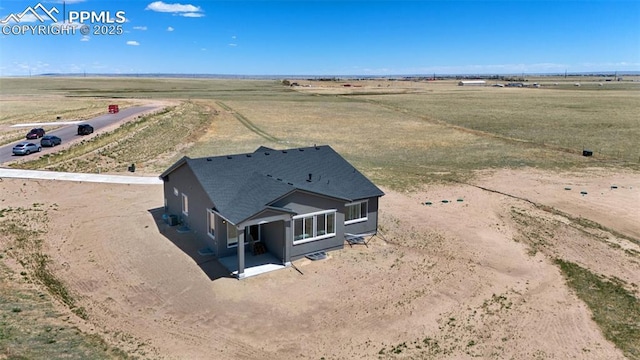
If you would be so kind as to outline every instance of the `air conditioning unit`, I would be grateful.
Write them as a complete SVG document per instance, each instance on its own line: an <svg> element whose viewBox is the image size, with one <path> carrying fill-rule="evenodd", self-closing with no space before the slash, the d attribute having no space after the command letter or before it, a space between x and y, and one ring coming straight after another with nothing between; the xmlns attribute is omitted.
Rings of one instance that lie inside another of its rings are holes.
<svg viewBox="0 0 640 360"><path fill-rule="evenodd" d="M166 223L170 226L175 226L179 224L179 220L177 215L169 215L165 217L163 215L163 217Z"/></svg>

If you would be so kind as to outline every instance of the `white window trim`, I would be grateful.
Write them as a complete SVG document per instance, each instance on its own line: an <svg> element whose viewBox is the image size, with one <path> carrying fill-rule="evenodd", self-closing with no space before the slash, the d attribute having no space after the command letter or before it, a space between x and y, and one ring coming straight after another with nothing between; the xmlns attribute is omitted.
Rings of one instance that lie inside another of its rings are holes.
<svg viewBox="0 0 640 360"><path fill-rule="evenodd" d="M215 234L216 228L215 223L215 214L211 209L207 209L207 234L210 238L215 240ZM211 227L211 221L213 221L214 223L214 234L212 234L210 233Z"/></svg>
<svg viewBox="0 0 640 360"><path fill-rule="evenodd" d="M184 193L182 193L182 200L181 198L182 204L181 202L182 208L182 214L185 214L183 215L188 216L189 212L189 201L188 196ZM186 199L186 202L185 201ZM186 204L186 207L185 205Z"/></svg>
<svg viewBox="0 0 640 360"><path fill-rule="evenodd" d="M347 220L343 223L346 225L363 222L368 221L368 200L361 200L363 201L359 201L351 203L345 204L345 219L346 217L346 207L355 205L359 205L363 203L366 203L366 213L364 217L359 218L350 220Z"/></svg>
<svg viewBox="0 0 640 360"><path fill-rule="evenodd" d="M331 210L326 210L309 213L305 214L297 215L292 218L292 225L293 245L297 245L328 238L335 237L336 235L336 218L337 209L329 209ZM305 238L307 239L295 240L295 220L303 218L313 217L313 223L312 228L314 232L317 232L317 220L316 216L329 214L334 213L334 232L332 233L324 234L320 236Z"/></svg>
<svg viewBox="0 0 640 360"><path fill-rule="evenodd" d="M302 218L313 216L321 214L332 213L330 212L335 212L338 210L334 209L330 209L328 210L324 210L311 213L302 214L293 216L292 218L293 220L297 219Z"/></svg>

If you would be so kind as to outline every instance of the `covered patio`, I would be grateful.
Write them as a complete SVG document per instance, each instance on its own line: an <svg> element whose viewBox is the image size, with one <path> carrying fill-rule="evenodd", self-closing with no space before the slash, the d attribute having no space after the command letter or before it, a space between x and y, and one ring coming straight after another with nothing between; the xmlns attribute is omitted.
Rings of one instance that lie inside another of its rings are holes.
<svg viewBox="0 0 640 360"><path fill-rule="evenodd" d="M239 276L238 271L238 255L233 255L220 258L217 260L227 269L228 269L233 276L243 278L249 277L289 267L283 263L271 253L268 252L260 255L251 255L250 253L246 253L244 257L244 273Z"/></svg>

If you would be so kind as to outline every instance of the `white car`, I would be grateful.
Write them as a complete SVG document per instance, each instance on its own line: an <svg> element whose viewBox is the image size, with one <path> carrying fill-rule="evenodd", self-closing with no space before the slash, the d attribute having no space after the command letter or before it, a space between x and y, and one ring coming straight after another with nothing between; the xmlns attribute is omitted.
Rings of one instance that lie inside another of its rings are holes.
<svg viewBox="0 0 640 360"><path fill-rule="evenodd" d="M17 144L13 147L12 151L14 155L28 155L33 152L40 152L41 150L41 146L30 142L22 142Z"/></svg>

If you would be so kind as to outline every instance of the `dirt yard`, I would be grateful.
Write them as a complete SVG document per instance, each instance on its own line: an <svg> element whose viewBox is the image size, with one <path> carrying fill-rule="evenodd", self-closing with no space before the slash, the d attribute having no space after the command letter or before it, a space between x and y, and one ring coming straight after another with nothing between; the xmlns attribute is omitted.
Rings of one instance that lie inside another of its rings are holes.
<svg viewBox="0 0 640 360"><path fill-rule="evenodd" d="M158 359L331 359L414 358L462 359L476 357L500 359L624 359L623 354L604 338L589 309L567 285L553 258L562 257L604 276L620 278L635 293L640 282L639 246L626 237L640 238L640 177L635 173L612 174L597 170L585 174L540 172L535 170L505 170L480 174L471 184L428 186L419 192L399 193L387 190L380 204L380 235L372 238L367 246L346 247L322 261L299 260L294 264L303 274L290 268L239 281L229 277L215 261L194 254L190 234L178 234L159 220L163 203L162 186L116 185L10 179L0 181L0 207L31 208L35 204L48 209L44 252L51 257L50 270L63 281L88 315L88 322L72 315L71 322L86 332L101 334L107 341L138 357ZM609 229L588 227L578 220L589 219ZM0 234L0 246L6 251L7 241ZM4 261L18 271L17 263ZM541 205L558 210L550 213Z"/></svg>

